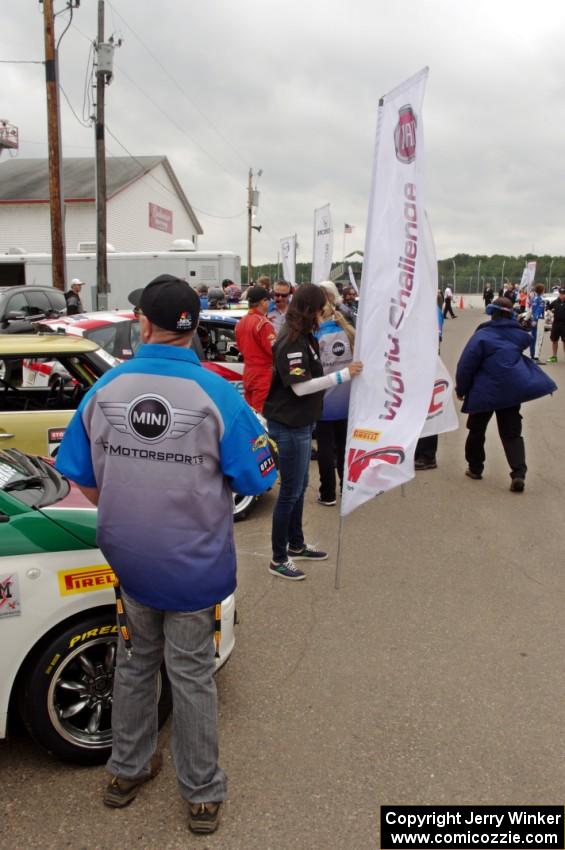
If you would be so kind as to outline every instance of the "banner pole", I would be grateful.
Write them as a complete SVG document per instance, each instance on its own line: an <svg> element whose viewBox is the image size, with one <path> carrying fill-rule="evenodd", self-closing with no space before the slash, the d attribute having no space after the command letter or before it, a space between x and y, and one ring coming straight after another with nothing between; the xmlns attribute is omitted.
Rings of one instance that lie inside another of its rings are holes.
<svg viewBox="0 0 565 850"><path fill-rule="evenodd" d="M339 517L338 532L338 541L336 563L335 582L334 586L336 590L339 590L341 586L341 553L343 533L343 518L340 511Z"/></svg>

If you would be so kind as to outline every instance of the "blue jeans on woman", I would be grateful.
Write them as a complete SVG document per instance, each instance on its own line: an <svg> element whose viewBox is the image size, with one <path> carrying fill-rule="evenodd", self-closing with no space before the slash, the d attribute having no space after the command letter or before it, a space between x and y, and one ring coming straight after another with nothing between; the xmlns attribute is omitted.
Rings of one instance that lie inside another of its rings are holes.
<svg viewBox="0 0 565 850"><path fill-rule="evenodd" d="M268 424L269 434L277 444L279 456L280 484L279 496L273 512L272 533L273 563L284 563L288 557L288 547L299 552L305 545L302 527L302 520L304 497L308 482L309 467L311 456L312 425L293 428L269 419Z"/></svg>

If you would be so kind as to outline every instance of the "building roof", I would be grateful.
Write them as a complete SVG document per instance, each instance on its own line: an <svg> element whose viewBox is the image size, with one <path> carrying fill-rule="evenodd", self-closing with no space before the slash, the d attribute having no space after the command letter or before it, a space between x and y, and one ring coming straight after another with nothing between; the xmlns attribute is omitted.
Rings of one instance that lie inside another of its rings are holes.
<svg viewBox="0 0 565 850"><path fill-rule="evenodd" d="M0 165L0 203L49 202L48 159L24 158L12 158ZM143 177L154 169L157 165L162 164L170 179L198 234L202 234L203 230L166 156L141 156L134 159L130 157L110 157L106 159L106 171L107 199L111 198L132 183ZM65 201L95 201L95 160L91 158L66 158L63 162L63 181Z"/></svg>

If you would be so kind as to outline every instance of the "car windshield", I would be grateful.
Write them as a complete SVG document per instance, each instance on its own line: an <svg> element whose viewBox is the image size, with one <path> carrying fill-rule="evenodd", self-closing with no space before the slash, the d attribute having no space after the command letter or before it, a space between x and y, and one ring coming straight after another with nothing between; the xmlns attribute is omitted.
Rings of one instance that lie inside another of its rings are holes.
<svg viewBox="0 0 565 850"><path fill-rule="evenodd" d="M68 495L70 484L60 475L48 461L39 457L25 454L15 449L7 449L0 452L0 491L7 492L29 507L40 508L53 504Z"/></svg>

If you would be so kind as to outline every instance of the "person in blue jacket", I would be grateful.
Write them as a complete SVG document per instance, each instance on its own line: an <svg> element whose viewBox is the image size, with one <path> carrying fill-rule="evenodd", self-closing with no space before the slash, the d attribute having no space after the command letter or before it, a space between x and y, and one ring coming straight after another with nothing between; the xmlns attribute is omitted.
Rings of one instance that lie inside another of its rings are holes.
<svg viewBox="0 0 565 850"><path fill-rule="evenodd" d="M162 762L157 753L157 678L164 658L173 694L173 732L171 744L180 793L189 803L189 828L196 833L212 833L218 824L221 803L226 797L227 779L218 762L217 709L214 650L215 609L236 587L236 562L233 528L232 489L243 494L257 494L274 485L277 473L262 424L230 383L203 368L190 346L199 319L200 299L187 282L164 274L128 297L140 311L141 346L134 357L109 371L86 394L65 433L56 462L58 470L75 483L98 508L97 543L119 580L131 646L119 628L112 715L113 745L107 768L111 776L103 796L104 804L118 809L132 802L141 784L157 775Z"/></svg>
<svg viewBox="0 0 565 850"><path fill-rule="evenodd" d="M456 374L456 395L463 402L462 411L468 414L467 427L469 431L465 447L465 455L468 465L466 476L481 480L485 461L484 443L487 426L494 412L497 419L498 430L510 469L511 491L520 492L524 491L527 468L522 430L520 408L522 403L554 392L558 388L536 363L521 354L530 346L530 334L520 327L514 316L510 299L499 297L486 307L492 321L481 324L468 342L458 362Z"/></svg>

